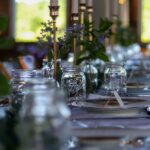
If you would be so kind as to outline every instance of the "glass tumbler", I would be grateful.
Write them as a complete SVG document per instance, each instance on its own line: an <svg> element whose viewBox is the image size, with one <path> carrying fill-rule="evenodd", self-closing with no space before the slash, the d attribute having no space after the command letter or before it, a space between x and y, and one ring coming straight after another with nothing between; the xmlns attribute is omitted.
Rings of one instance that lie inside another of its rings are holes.
<svg viewBox="0 0 150 150"><path fill-rule="evenodd" d="M86 98L86 79L84 74L80 69L80 68L76 66L71 66L73 67L67 67L63 69L63 72L61 80L61 88L63 88L66 92L68 96L68 100L69 102L79 100L85 100Z"/></svg>
<svg viewBox="0 0 150 150"><path fill-rule="evenodd" d="M126 93L127 88L126 83L127 85L127 75L126 71L121 65L115 64L107 64L104 71L104 90L105 88L107 92L117 91L118 93L122 94Z"/></svg>

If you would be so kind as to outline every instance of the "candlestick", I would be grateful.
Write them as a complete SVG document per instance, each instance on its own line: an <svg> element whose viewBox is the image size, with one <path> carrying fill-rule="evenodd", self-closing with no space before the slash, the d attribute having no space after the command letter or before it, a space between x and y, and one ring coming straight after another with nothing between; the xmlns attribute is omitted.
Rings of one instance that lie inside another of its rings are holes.
<svg viewBox="0 0 150 150"><path fill-rule="evenodd" d="M87 6L89 7L93 7L93 0L87 0Z"/></svg>
<svg viewBox="0 0 150 150"><path fill-rule="evenodd" d="M114 3L114 13L113 11L114 15L118 15L119 6L118 1L119 0L115 0Z"/></svg>
<svg viewBox="0 0 150 150"><path fill-rule="evenodd" d="M56 23L56 19L58 16L58 12L59 8L58 4L56 7L56 5L54 6L49 6L50 11L50 15L52 19L53 25L53 46L54 50L53 53L54 57L53 55L54 59L53 57L54 61L54 77L57 81L57 50L56 35L56 30L57 32Z"/></svg>
<svg viewBox="0 0 150 150"><path fill-rule="evenodd" d="M116 32L117 24L118 16L114 15L112 19L112 30L111 43L111 44L113 48L116 42Z"/></svg>
<svg viewBox="0 0 150 150"><path fill-rule="evenodd" d="M58 6L58 0L50 0L50 6Z"/></svg>
<svg viewBox="0 0 150 150"><path fill-rule="evenodd" d="M74 59L74 65L76 65L76 59L77 45L77 40L76 31L76 27L78 23L79 18L78 15L79 14L72 14L73 30L74 28L73 33L74 31L73 45Z"/></svg>
<svg viewBox="0 0 150 150"><path fill-rule="evenodd" d="M86 0L80 0L80 4L86 4Z"/></svg>
<svg viewBox="0 0 150 150"><path fill-rule="evenodd" d="M86 1L84 0L80 0L80 6L79 4L80 8L80 24L83 28L84 24L84 19L86 7ZM82 42L84 37L83 36L84 33L82 32L84 32L83 29L82 29L80 37L80 41ZM83 51L83 46L81 43L80 47L80 51Z"/></svg>
<svg viewBox="0 0 150 150"><path fill-rule="evenodd" d="M87 6L88 18L89 23L92 24L93 20L93 7L91 6ZM93 29L92 25L90 25L89 30L89 42L92 42L93 38L92 34L91 33ZM90 4L91 4L91 3L90 2Z"/></svg>
<svg viewBox="0 0 150 150"><path fill-rule="evenodd" d="M72 14L77 14L78 12L78 11L79 7L78 9L79 5L78 0L72 0Z"/></svg>

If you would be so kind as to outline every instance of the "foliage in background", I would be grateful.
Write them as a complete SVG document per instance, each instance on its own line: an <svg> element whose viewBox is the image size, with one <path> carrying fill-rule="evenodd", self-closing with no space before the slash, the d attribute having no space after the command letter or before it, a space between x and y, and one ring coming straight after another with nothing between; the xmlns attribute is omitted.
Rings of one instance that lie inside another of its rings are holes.
<svg viewBox="0 0 150 150"><path fill-rule="evenodd" d="M108 19L100 19L98 29L95 29L94 27L94 23L89 23L88 20L85 20L84 29L84 36L83 41L81 41L82 46L83 44L83 51L80 51L79 55L78 56L78 63L79 63L84 60L89 59L94 59L98 58L104 61L109 61L108 58L105 53L105 47L104 45L105 37L111 35L111 31L110 29L112 25L112 21L111 23ZM92 42L89 42L89 35L92 35L93 37L93 38ZM93 28L94 29L90 32L89 33L89 28Z"/></svg>
<svg viewBox="0 0 150 150"><path fill-rule="evenodd" d="M109 20L105 19L101 19L99 23L99 27L98 29L94 29L94 26L93 23L89 23L86 19L83 27L79 26L81 25L76 25L76 27L71 27L67 28L67 29L64 36L57 39L58 47L58 57L64 59L66 59L69 52L73 52L73 39L75 34L77 41L77 62L78 64L82 62L83 60L100 58L101 60L108 61L108 57L105 54L105 49L104 42L105 36L110 35L110 28L112 24ZM42 27L40 36L38 38L38 43L39 47L48 53L49 53L49 59L51 60L53 56L53 33L52 22L49 21L47 22L42 23ZM89 42L89 37L90 33L93 37L93 41L91 42ZM84 39L83 37L83 41L80 41L80 35L83 33ZM83 51L81 53L80 49L80 45L84 46L83 47ZM90 32L89 33L89 28L91 28L92 26L93 30Z"/></svg>
<svg viewBox="0 0 150 150"><path fill-rule="evenodd" d="M2 96L7 95L10 91L10 86L8 80L4 77L6 76L2 76L4 75L0 72L0 96Z"/></svg>
<svg viewBox="0 0 150 150"><path fill-rule="evenodd" d="M116 43L126 47L136 42L137 41L136 37L137 37L134 31L130 26L124 27L122 26L121 21L118 20L117 23L116 36L115 34L116 38Z"/></svg>
<svg viewBox="0 0 150 150"><path fill-rule="evenodd" d="M8 18L5 16L0 16L0 49L4 50L12 48L14 45L14 39L10 37L6 37L3 35L3 31L4 32L7 30L8 26ZM8 94L10 89L10 86L7 80L0 71L0 96L3 96Z"/></svg>
<svg viewBox="0 0 150 150"><path fill-rule="evenodd" d="M42 27L41 28L40 36L36 38L38 38L38 51L44 51L46 56L47 54L48 56L49 61L51 61L53 57L53 29L52 25L53 25L51 21L47 20L49 21L41 23Z"/></svg>
<svg viewBox="0 0 150 150"><path fill-rule="evenodd" d="M12 48L14 45L14 39L13 38L4 36L3 33L7 30L8 26L8 18L5 16L0 16L0 49L4 49L3 50Z"/></svg>
<svg viewBox="0 0 150 150"><path fill-rule="evenodd" d="M37 42L37 35L39 35L40 30L41 26L41 22L50 18L49 13L49 7L50 1L48 0L34 0L30 1L24 0L20 0L18 1L16 0L15 5L16 3L16 34L15 32L16 37L15 37L17 42ZM66 0L61 0L63 1L59 1L59 5L61 6L59 10L59 16L57 19L57 26L62 29L65 28L66 28Z"/></svg>

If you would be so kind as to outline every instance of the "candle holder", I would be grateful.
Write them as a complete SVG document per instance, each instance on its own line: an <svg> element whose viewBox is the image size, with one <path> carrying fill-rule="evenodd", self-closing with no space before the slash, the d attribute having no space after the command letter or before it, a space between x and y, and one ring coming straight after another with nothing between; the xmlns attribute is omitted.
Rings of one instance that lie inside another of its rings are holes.
<svg viewBox="0 0 150 150"><path fill-rule="evenodd" d="M53 27L53 46L54 52L53 50L54 59L53 57L54 61L54 77L57 81L57 49L56 34L57 30L56 25L56 20L58 16L59 6L49 6L50 13L51 19L52 17Z"/></svg>
<svg viewBox="0 0 150 150"><path fill-rule="evenodd" d="M77 32L76 34L76 28L79 20L79 16L78 13L73 13L71 17L72 17L73 29L74 36L73 40L73 44L74 58L74 65L76 65L76 59L77 45L77 34L76 36Z"/></svg>
<svg viewBox="0 0 150 150"><path fill-rule="evenodd" d="M117 24L118 16L117 15L113 15L112 20L112 30L111 43L112 48L113 48L116 42L116 32Z"/></svg>
<svg viewBox="0 0 150 150"><path fill-rule="evenodd" d="M90 24L93 22L93 7L91 6L87 6L88 20ZM89 42L92 42L93 38L92 34L91 33L93 29L92 24L89 28Z"/></svg>
<svg viewBox="0 0 150 150"><path fill-rule="evenodd" d="M80 11L80 24L83 28L84 25L84 19L86 7L86 4L84 3L80 3L79 7ZM82 43L84 37L83 36L84 33L82 32L84 32L82 28L82 30L81 34L80 39ZM83 51L83 46L81 43L80 47L80 51Z"/></svg>
<svg viewBox="0 0 150 150"><path fill-rule="evenodd" d="M84 3L80 3L79 7L80 11L80 24L83 25L84 25L84 19L86 7L86 4Z"/></svg>

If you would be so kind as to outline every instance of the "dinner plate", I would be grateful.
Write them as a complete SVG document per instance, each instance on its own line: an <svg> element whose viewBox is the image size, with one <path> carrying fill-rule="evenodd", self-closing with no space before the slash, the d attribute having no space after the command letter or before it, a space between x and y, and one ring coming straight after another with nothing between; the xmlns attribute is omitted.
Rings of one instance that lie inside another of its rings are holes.
<svg viewBox="0 0 150 150"><path fill-rule="evenodd" d="M150 101L145 100L141 99L123 99L124 103L124 107L121 107L117 102L115 99L106 100L102 99L104 100L95 100L79 101L75 101L71 103L71 106L75 107L80 108L87 111L88 112L97 112L105 114L112 114L118 116L134 116L142 113L146 113L146 107L150 105Z"/></svg>

